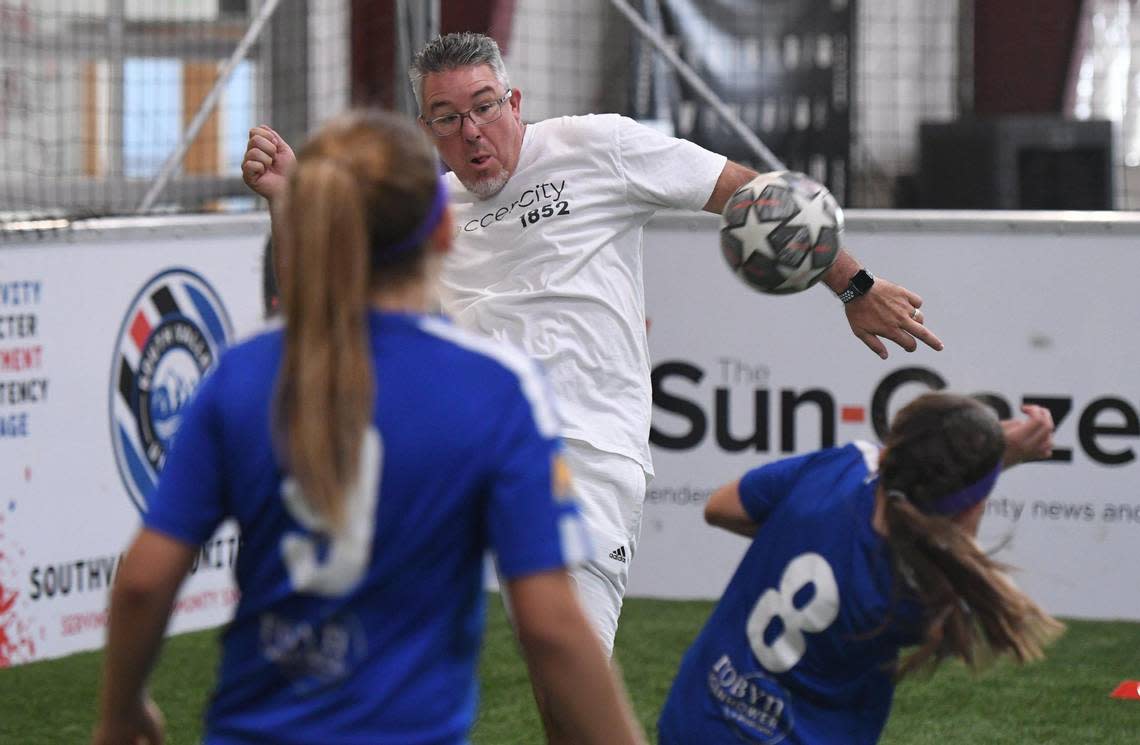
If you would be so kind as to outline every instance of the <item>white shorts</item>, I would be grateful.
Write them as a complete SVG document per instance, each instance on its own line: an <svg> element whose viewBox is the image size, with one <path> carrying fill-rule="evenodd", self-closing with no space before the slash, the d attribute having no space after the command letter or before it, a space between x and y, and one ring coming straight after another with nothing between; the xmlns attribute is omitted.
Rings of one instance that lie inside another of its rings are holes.
<svg viewBox="0 0 1140 745"><path fill-rule="evenodd" d="M624 595L628 584L629 568L635 553L640 532L647 477L641 465L629 457L599 450L582 440L564 439L566 459L571 471L580 507L594 547L594 559L570 569L585 614L597 632L608 655L612 654L613 646Z"/></svg>

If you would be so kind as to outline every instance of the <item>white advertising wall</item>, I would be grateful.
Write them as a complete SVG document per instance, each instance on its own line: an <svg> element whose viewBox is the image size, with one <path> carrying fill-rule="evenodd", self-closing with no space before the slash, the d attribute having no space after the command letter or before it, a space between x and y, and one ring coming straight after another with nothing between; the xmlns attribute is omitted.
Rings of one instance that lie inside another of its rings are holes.
<svg viewBox="0 0 1140 745"><path fill-rule="evenodd" d="M1005 543L998 556L1021 569L1017 580L1054 613L1071 616L1140 619L1140 588L1129 568L1140 531L1138 384L1140 353L1131 338L1140 309L1134 278L1140 275L1140 221L1118 216L1046 218L849 213L847 246L875 272L923 294L927 323L946 343L945 351L895 349L883 362L851 336L838 301L824 288L785 298L759 295L733 277L720 257L713 216L662 216L649 225L645 243L646 288L655 393L653 440L657 476L650 485L641 543L632 566L631 595L712 599L722 590L745 546L744 540L707 527L700 517L710 490L773 458L857 439L878 439L873 424L931 386L983 394L1012 412L1030 400L1052 407L1058 423L1056 461L1019 466L1000 480L983 525L983 544ZM84 228L0 239L0 667L98 647L104 640L108 588L122 552L135 531L182 405L225 345L261 327L261 260L266 228L263 216L136 221L102 221ZM205 546L179 601L173 631L203 628L226 621L236 600L231 575L239 537L225 525Z"/></svg>
<svg viewBox="0 0 1140 745"><path fill-rule="evenodd" d="M265 241L264 219L216 220L209 227L194 221L101 222L100 229L30 235L24 243L0 242L0 667L102 646L105 633L107 591L123 551L139 525L139 515L177 421L177 411L225 345L256 328L261 322L261 257ZM238 536L227 524L203 547L176 606L173 632L214 626L228 618L236 599L230 571L237 554Z"/></svg>
<svg viewBox="0 0 1140 745"><path fill-rule="evenodd" d="M1049 610L1065 616L1140 619L1140 581L1130 569L1140 537L1140 375L1140 354L1134 325L1140 317L1140 224L1135 215L883 213L855 212L848 215L846 246L874 272L921 294L926 323L946 344L942 353L923 347L911 355L889 343L890 359L880 360L850 333L840 303L823 287L794 296L768 297L752 291L731 274L718 254L715 217L665 217L652 224L645 240L645 277L655 392L653 435L656 477L650 485L641 545L631 569L631 594L712 599L723 589L747 543L703 524L701 510L708 492L753 467L783 456L858 439L878 441L873 419L886 416L931 387L984 395L1001 410L1016 414L1023 403L1039 403L1052 409L1057 425L1054 461L1020 465L1000 478L982 524L981 544L1001 548L996 556L1019 569L1014 578Z"/></svg>

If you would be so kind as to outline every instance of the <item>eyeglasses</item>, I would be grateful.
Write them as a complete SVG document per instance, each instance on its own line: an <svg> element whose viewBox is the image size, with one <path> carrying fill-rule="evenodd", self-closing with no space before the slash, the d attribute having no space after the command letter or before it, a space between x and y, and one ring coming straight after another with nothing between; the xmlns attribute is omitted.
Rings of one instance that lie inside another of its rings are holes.
<svg viewBox="0 0 1140 745"><path fill-rule="evenodd" d="M502 107L512 94L512 89L508 88L503 96L497 99L480 104L465 112L457 112L430 119L422 119L437 137L447 137L455 134L461 129L464 116L469 118L475 126L485 126L499 120L502 115Z"/></svg>

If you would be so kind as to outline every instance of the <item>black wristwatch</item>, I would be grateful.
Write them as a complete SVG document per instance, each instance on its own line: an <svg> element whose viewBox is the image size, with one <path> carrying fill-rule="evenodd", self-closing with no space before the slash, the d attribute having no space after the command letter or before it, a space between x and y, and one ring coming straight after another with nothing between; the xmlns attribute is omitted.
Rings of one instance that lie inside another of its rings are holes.
<svg viewBox="0 0 1140 745"><path fill-rule="evenodd" d="M874 275L864 269L860 269L851 277L848 287L842 292L838 296L841 301L846 304L870 291L875 281Z"/></svg>

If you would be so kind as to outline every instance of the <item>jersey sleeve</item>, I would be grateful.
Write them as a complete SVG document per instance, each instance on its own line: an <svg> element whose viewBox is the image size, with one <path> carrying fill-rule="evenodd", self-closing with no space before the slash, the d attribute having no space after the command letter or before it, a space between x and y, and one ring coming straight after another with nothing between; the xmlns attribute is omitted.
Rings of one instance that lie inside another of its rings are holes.
<svg viewBox="0 0 1140 745"><path fill-rule="evenodd" d="M763 522L771 512L791 491L813 454L809 454L780 460L754 469L746 473L740 480L739 490L742 507L755 522Z"/></svg>
<svg viewBox="0 0 1140 745"><path fill-rule="evenodd" d="M488 520L490 543L497 557L500 574L507 580L547 570L575 565L587 559L592 549L570 486L569 472L562 458L556 415L536 367L532 365L522 378L520 387L512 392L500 418L501 426L496 442L495 467L490 493Z"/></svg>
<svg viewBox="0 0 1140 745"><path fill-rule="evenodd" d="M626 117L620 117L617 132L620 160L631 198L656 207L699 211L707 202L727 161L727 157L712 152L689 141L669 136Z"/></svg>
<svg viewBox="0 0 1140 745"><path fill-rule="evenodd" d="M221 366L200 384L193 397L183 410L181 420L156 488L143 517L143 524L148 528L193 545L206 542L225 516L222 473L221 410L219 396Z"/></svg>

